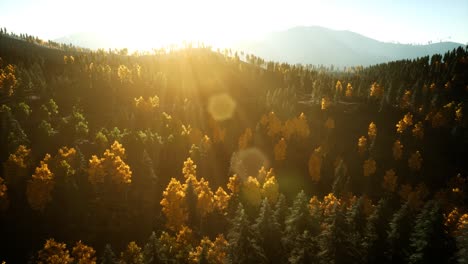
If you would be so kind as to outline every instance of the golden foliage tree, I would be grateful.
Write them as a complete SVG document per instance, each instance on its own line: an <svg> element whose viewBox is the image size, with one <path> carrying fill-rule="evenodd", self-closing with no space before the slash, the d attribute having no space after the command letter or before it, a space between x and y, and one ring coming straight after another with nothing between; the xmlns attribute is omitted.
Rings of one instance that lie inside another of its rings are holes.
<svg viewBox="0 0 468 264"><path fill-rule="evenodd" d="M400 160L402 158L403 150L403 146L400 141L401 140L396 140L393 145L392 149L393 157L396 160Z"/></svg>
<svg viewBox="0 0 468 264"><path fill-rule="evenodd" d="M96 264L96 258L95 256L96 252L92 247L88 246L81 242L81 240L76 243L72 250L72 256L74 257L75 263L80 264Z"/></svg>
<svg viewBox="0 0 468 264"><path fill-rule="evenodd" d="M372 121L369 125L368 130L368 135L370 140L374 140L377 134L377 127L375 123L373 122Z"/></svg>
<svg viewBox="0 0 468 264"><path fill-rule="evenodd" d="M177 230L187 222L188 218L188 214L187 207L185 199L185 192L184 187L179 181L174 178L172 178L165 190L163 192L163 198L160 203L162 207L162 211L166 217L166 225L169 229L173 230Z"/></svg>
<svg viewBox="0 0 468 264"><path fill-rule="evenodd" d="M382 98L382 97L384 93L384 89L381 85L376 82L375 82L371 85L370 90L370 97L376 98L378 99Z"/></svg>
<svg viewBox="0 0 468 264"><path fill-rule="evenodd" d="M370 159L365 160L363 166L363 172L364 176L369 176L375 173L376 169L376 164L375 160L374 160L370 158Z"/></svg>
<svg viewBox="0 0 468 264"><path fill-rule="evenodd" d="M57 242L53 239L48 239L45 243L43 248L38 253L38 257L37 264L65 264L72 263L73 259L70 255L68 250L66 248L66 244L64 243Z"/></svg>
<svg viewBox="0 0 468 264"><path fill-rule="evenodd" d="M317 182L320 180L321 174L322 158L321 147L317 147L312 153L309 159L308 166L309 174L312 179L313 182Z"/></svg>
<svg viewBox="0 0 468 264"><path fill-rule="evenodd" d="M252 139L252 131L250 128L246 128L244 132L240 137L238 141L238 145L240 150L245 149L248 147Z"/></svg>
<svg viewBox="0 0 468 264"><path fill-rule="evenodd" d="M117 140L112 144L110 149L106 149L104 153L102 159L95 155L93 155L89 161L88 172L88 180L94 185L102 184L109 180L113 184L119 185L124 184L131 184L132 172L129 166L123 160L125 157L125 149Z"/></svg>
<svg viewBox="0 0 468 264"><path fill-rule="evenodd" d="M351 84L349 83L348 82L346 89L345 96L348 97L352 97L353 95L353 88Z"/></svg>
<svg viewBox="0 0 468 264"><path fill-rule="evenodd" d="M144 260L142 250L134 241L131 241L127 246L123 252L121 252L120 259L121 263L130 264L143 264Z"/></svg>
<svg viewBox="0 0 468 264"><path fill-rule="evenodd" d="M358 140L358 150L359 154L363 155L367 150L367 138L365 136L361 136Z"/></svg>
<svg viewBox="0 0 468 264"><path fill-rule="evenodd" d="M241 190L241 197L246 200L249 204L255 207L257 207L261 204L262 198L261 193L261 189L260 185L258 181L255 177L250 176L243 182Z"/></svg>
<svg viewBox="0 0 468 264"><path fill-rule="evenodd" d="M285 139L283 138L282 137L274 147L274 156L276 161L281 161L286 159L287 144Z"/></svg>
<svg viewBox="0 0 468 264"><path fill-rule="evenodd" d="M35 172L32 177L28 182L26 192L28 202L33 209L43 211L48 202L52 201L51 193L53 189L55 184L54 175L50 170L48 164L50 158L50 154L46 154L45 158L40 162L40 166L36 167Z"/></svg>
<svg viewBox="0 0 468 264"><path fill-rule="evenodd" d="M408 160L408 164L409 168L413 171L418 171L421 169L422 163L423 160L421 155L419 151L417 151L413 153Z"/></svg>
<svg viewBox="0 0 468 264"><path fill-rule="evenodd" d="M398 177L393 169L389 169L391 170L387 170L384 176L384 177L382 185L383 189L389 192L393 192L396 190Z"/></svg>

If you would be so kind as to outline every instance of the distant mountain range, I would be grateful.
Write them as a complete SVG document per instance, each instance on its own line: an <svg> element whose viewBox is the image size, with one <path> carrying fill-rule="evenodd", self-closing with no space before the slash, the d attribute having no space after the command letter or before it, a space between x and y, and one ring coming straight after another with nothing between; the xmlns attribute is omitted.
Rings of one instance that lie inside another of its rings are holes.
<svg viewBox="0 0 468 264"><path fill-rule="evenodd" d="M282 61L294 64L297 63L318 65L322 64L327 65L345 66L360 65L364 66L391 61L403 59L411 59L438 53L443 54L448 51L463 45L463 44L451 42L443 42L424 45L419 45L388 43L378 41L350 31L345 31L333 30L316 26L311 27L297 27L284 31L271 33L261 40L241 43L237 45L237 48L269 60Z"/></svg>
<svg viewBox="0 0 468 264"><path fill-rule="evenodd" d="M379 63L403 59L411 59L438 53L443 54L464 44L453 42L444 42L422 45L401 44L381 42L350 31L333 30L317 26L297 27L284 31L269 33L260 40L246 41L233 45L233 49L244 51L266 59L282 62L321 65L349 66L358 65L366 66ZM92 33L79 33L53 40L54 41L92 49L105 48L103 49L131 47L131 42L136 40L132 38L122 39L114 36Z"/></svg>

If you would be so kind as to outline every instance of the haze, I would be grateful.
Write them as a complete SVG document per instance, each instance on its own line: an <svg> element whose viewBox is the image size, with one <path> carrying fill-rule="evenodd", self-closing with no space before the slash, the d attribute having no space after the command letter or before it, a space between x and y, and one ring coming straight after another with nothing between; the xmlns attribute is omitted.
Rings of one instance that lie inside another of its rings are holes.
<svg viewBox="0 0 468 264"><path fill-rule="evenodd" d="M465 27L468 23L468 1L459 0L447 1L343 1L294 0L290 1L249 1L245 0L233 1L208 0L194 1L177 0L173 1L146 1L142 0L128 1L93 1L89 0L75 1L43 0L39 1L25 0L14 0L0 2L0 26L17 33L28 33L44 39L55 39L79 32L92 32L100 34L104 33L127 41L127 45L137 47L143 43L154 46L186 40L193 41L202 41L214 45L228 46L233 42L260 37L266 33L301 26L317 25L333 29L348 30L382 41L391 42L424 44L429 42L448 41L468 43L468 32Z"/></svg>

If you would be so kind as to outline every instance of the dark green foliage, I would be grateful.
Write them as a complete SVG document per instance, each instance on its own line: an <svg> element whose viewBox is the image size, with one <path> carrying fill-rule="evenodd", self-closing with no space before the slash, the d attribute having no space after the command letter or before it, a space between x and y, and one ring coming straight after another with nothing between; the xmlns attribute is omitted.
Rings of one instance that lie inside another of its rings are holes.
<svg viewBox="0 0 468 264"><path fill-rule="evenodd" d="M240 202L236 211L235 217L232 221L232 224L227 237L229 245L228 254L229 263L269 263L262 248L259 244L259 242L255 240L255 234L250 224L247 216L243 207Z"/></svg>
<svg viewBox="0 0 468 264"><path fill-rule="evenodd" d="M100 264L114 264L118 263L118 260L114 253L110 244L106 244L101 257L99 261Z"/></svg>
<svg viewBox="0 0 468 264"><path fill-rule="evenodd" d="M318 234L320 229L319 222L314 221L315 218L312 218L309 211L309 201L304 191L301 191L296 197L285 220L285 229L282 241L285 248L286 257L291 258L291 261L296 261L303 258L308 259L312 258L316 252L315 248L316 244L315 238Z"/></svg>
<svg viewBox="0 0 468 264"><path fill-rule="evenodd" d="M393 262L401 263L405 261L408 253L410 240L409 239L411 232L413 228L414 214L408 203L405 203L393 216L390 222L387 241L388 241L388 247L387 252L388 256L388 261Z"/></svg>
<svg viewBox="0 0 468 264"><path fill-rule="evenodd" d="M432 200L427 202L422 210L416 218L414 229L410 236L410 240L411 252L408 258L408 263L449 263L452 255L453 245L451 240L447 236L444 230L444 220L438 201Z"/></svg>
<svg viewBox="0 0 468 264"><path fill-rule="evenodd" d="M464 223L462 228L457 232L459 232L456 236L456 241L457 249L456 256L458 263L462 263L464 264L468 263L468 224Z"/></svg>
<svg viewBox="0 0 468 264"><path fill-rule="evenodd" d="M386 243L388 226L390 218L392 213L388 205L388 201L386 199L382 198L378 203L373 212L368 218L364 233L364 237L363 246L367 257L367 261L371 263L379 263L385 260L385 251L387 247Z"/></svg>
<svg viewBox="0 0 468 264"><path fill-rule="evenodd" d="M281 227L277 221L274 212L271 208L269 203L266 197L262 202L259 212L259 214L255 222L252 227L255 233L259 246L262 248L269 263L273 263L277 262L281 259L284 254L282 247L281 238Z"/></svg>
<svg viewBox="0 0 468 264"><path fill-rule="evenodd" d="M330 214L326 216L323 224L325 225L318 238L319 251L318 256L319 263L363 263L362 256L363 258L361 247L357 246L360 238L355 232L349 232L345 216L346 210L344 206L338 204L334 204Z"/></svg>

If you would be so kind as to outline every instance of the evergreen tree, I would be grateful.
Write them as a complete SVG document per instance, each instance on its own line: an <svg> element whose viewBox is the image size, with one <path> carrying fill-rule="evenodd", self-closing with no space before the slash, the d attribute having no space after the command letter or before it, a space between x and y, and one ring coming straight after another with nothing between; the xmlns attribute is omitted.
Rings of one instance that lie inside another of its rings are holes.
<svg viewBox="0 0 468 264"><path fill-rule="evenodd" d="M253 226L256 236L259 246L263 248L266 257L269 263L274 263L279 261L283 255L281 244L281 231L279 223L277 221L273 211L270 206L267 198L263 199L259 214Z"/></svg>
<svg viewBox="0 0 468 264"><path fill-rule="evenodd" d="M345 214L345 206L335 203L329 215L327 215L323 223L324 227L318 238L319 251L318 256L319 263L362 263L362 254L356 246L356 244L352 239L356 239L356 235L347 231L347 224Z"/></svg>
<svg viewBox="0 0 468 264"><path fill-rule="evenodd" d="M232 225L228 233L228 239L229 245L228 252L228 258L230 263L268 263L264 252L262 247L258 245L258 243L255 239L255 235L249 223L248 217L241 203L240 202L232 223Z"/></svg>
<svg viewBox="0 0 468 264"><path fill-rule="evenodd" d="M100 259L100 263L103 264L115 264L117 263L117 259L114 253L110 244L106 244L105 248L102 255Z"/></svg>
<svg viewBox="0 0 468 264"><path fill-rule="evenodd" d="M390 228L388 232L388 237L387 241L388 243L387 256L389 262L394 262L401 263L405 261L407 256L410 242L409 238L413 225L413 213L407 201L395 214L394 214L389 224Z"/></svg>
<svg viewBox="0 0 468 264"><path fill-rule="evenodd" d="M388 220L391 216L391 212L389 211L388 204L389 204L386 199L381 199L375 208L372 214L368 217L367 222L364 233L364 238L363 245L366 252L367 261L371 263L381 263L385 258L385 250L387 246L385 242L387 235L386 233L388 229Z"/></svg>
<svg viewBox="0 0 468 264"><path fill-rule="evenodd" d="M438 202L432 200L427 202L422 210L416 218L414 229L410 236L411 253L408 258L408 263L450 263L450 257L453 256L453 246L446 234L444 230L444 219Z"/></svg>
<svg viewBox="0 0 468 264"><path fill-rule="evenodd" d="M312 247L316 247L310 244L315 244L315 241L307 238L314 238L319 232L319 223L314 222L309 211L309 205L307 197L304 191L298 193L295 199L288 215L285 220L285 229L283 239L282 241L285 248L285 253L295 259L293 255L297 255L297 252L303 252L308 251L307 248ZM314 252L310 253L314 255Z"/></svg>

